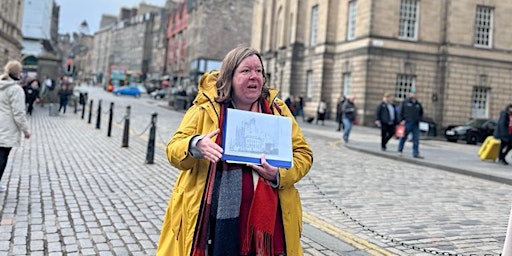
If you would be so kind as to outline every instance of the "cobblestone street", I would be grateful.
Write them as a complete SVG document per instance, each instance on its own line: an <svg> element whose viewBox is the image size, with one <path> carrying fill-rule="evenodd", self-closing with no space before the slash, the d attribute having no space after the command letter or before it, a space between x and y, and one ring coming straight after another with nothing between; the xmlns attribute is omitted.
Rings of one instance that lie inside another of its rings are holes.
<svg viewBox="0 0 512 256"><path fill-rule="evenodd" d="M47 108L38 107L29 119L34 136L12 151L3 181L9 189L0 195L0 255L154 255L159 236L159 231L177 171L168 164L164 152L164 144L174 131L181 120L183 113L159 107L159 102L146 98L115 97L97 88L89 87L91 98L97 103L100 98L103 103L101 129L95 129L96 113L90 124L70 107L64 116L50 117ZM315 154L313 169L297 186L301 194L304 213L305 231L302 240L306 255L429 255L437 253L468 255L500 255L503 243L511 204L512 187L505 184L453 173L420 165L351 150L340 143L341 135L331 122L321 126L299 122ZM147 133L139 134L146 129L152 112L158 112L157 146L153 164L145 164ZM128 148L121 148L122 128L122 117L127 104L132 106L130 144ZM353 144L370 140L376 132L362 127L355 127L351 140ZM422 141L421 147L447 148L466 151L468 146L436 141ZM110 101L115 102L114 126L111 137L107 137L107 106ZM429 159L441 163L444 159ZM397 143L391 141L390 149ZM405 150L411 150L408 143Z"/></svg>

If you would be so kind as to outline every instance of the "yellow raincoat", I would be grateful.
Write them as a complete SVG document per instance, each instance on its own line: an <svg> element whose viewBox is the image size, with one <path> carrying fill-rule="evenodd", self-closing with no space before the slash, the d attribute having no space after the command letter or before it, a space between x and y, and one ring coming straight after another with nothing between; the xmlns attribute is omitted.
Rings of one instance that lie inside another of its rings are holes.
<svg viewBox="0 0 512 256"><path fill-rule="evenodd" d="M220 112L220 105L214 100L217 95L216 83L218 72L212 72L206 74L201 78L199 92L192 107L186 113L177 131L167 145L166 153L170 163L181 171L173 190L163 224L157 251L157 255L166 256L189 256L192 249L192 243L202 197L204 191L209 165L209 161L192 157L188 150L189 144L194 135L203 135L211 132L218 128L218 116ZM286 169L279 169L280 175L279 193L285 236L287 255L294 256L304 255L300 242L300 235L302 231L302 208L298 190L293 185L307 174L313 162L313 154L305 140L301 131L292 114L283 101L276 98L277 90L270 90L269 102L275 102L281 110L281 114L292 118L293 167ZM274 113L279 114L278 110L271 104Z"/></svg>

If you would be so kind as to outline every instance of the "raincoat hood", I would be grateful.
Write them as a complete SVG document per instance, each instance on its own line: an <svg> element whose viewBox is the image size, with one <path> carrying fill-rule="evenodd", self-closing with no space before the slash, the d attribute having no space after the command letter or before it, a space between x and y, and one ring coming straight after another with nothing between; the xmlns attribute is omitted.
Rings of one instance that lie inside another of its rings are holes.
<svg viewBox="0 0 512 256"><path fill-rule="evenodd" d="M10 79L12 78L6 78L9 80L0 80L0 90L4 90L9 87L12 86L17 85L17 81Z"/></svg>

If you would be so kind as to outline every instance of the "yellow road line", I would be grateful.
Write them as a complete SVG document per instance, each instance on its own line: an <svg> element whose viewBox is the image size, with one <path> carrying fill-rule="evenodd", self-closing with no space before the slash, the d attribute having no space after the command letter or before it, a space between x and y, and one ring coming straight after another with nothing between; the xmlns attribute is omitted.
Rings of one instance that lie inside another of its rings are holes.
<svg viewBox="0 0 512 256"><path fill-rule="evenodd" d="M319 229L359 249L366 251L372 255L381 256L391 256L396 254L390 252L368 241L354 235L337 227L309 214L305 212L303 214L303 221L314 226Z"/></svg>

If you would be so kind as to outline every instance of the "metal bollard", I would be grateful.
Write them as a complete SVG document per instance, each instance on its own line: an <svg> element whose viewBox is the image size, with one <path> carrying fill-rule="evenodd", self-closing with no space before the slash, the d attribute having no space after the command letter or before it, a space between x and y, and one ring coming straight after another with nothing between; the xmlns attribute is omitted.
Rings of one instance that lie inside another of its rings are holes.
<svg viewBox="0 0 512 256"><path fill-rule="evenodd" d="M78 99L75 98L74 103L74 114L78 113L77 112L77 107L78 101L77 103Z"/></svg>
<svg viewBox="0 0 512 256"><path fill-rule="evenodd" d="M113 116L113 111L114 103L112 102L110 103L109 118L108 129L107 136L110 137L111 137L112 126Z"/></svg>
<svg viewBox="0 0 512 256"><path fill-rule="evenodd" d="M129 136L130 116L130 112L131 106L127 106L126 111L125 121L124 126L122 143L122 147L128 147L129 143Z"/></svg>
<svg viewBox="0 0 512 256"><path fill-rule="evenodd" d="M84 119L85 113L85 105L86 107L87 97L88 93L83 94L85 95L80 94L81 101L80 102L82 106L82 112L81 119Z"/></svg>
<svg viewBox="0 0 512 256"><path fill-rule="evenodd" d="M153 164L154 162L155 143L156 127L157 118L157 114L156 112L152 114L151 123L150 134L148 142L146 160L145 164Z"/></svg>
<svg viewBox="0 0 512 256"><path fill-rule="evenodd" d="M96 129L100 129L101 120L102 110L101 103L102 105L102 100L99 100L98 105L97 114L96 125Z"/></svg>
<svg viewBox="0 0 512 256"><path fill-rule="evenodd" d="M89 114L88 118L88 122L89 124L91 123L92 115L93 104L93 100L91 98L90 103Z"/></svg>

